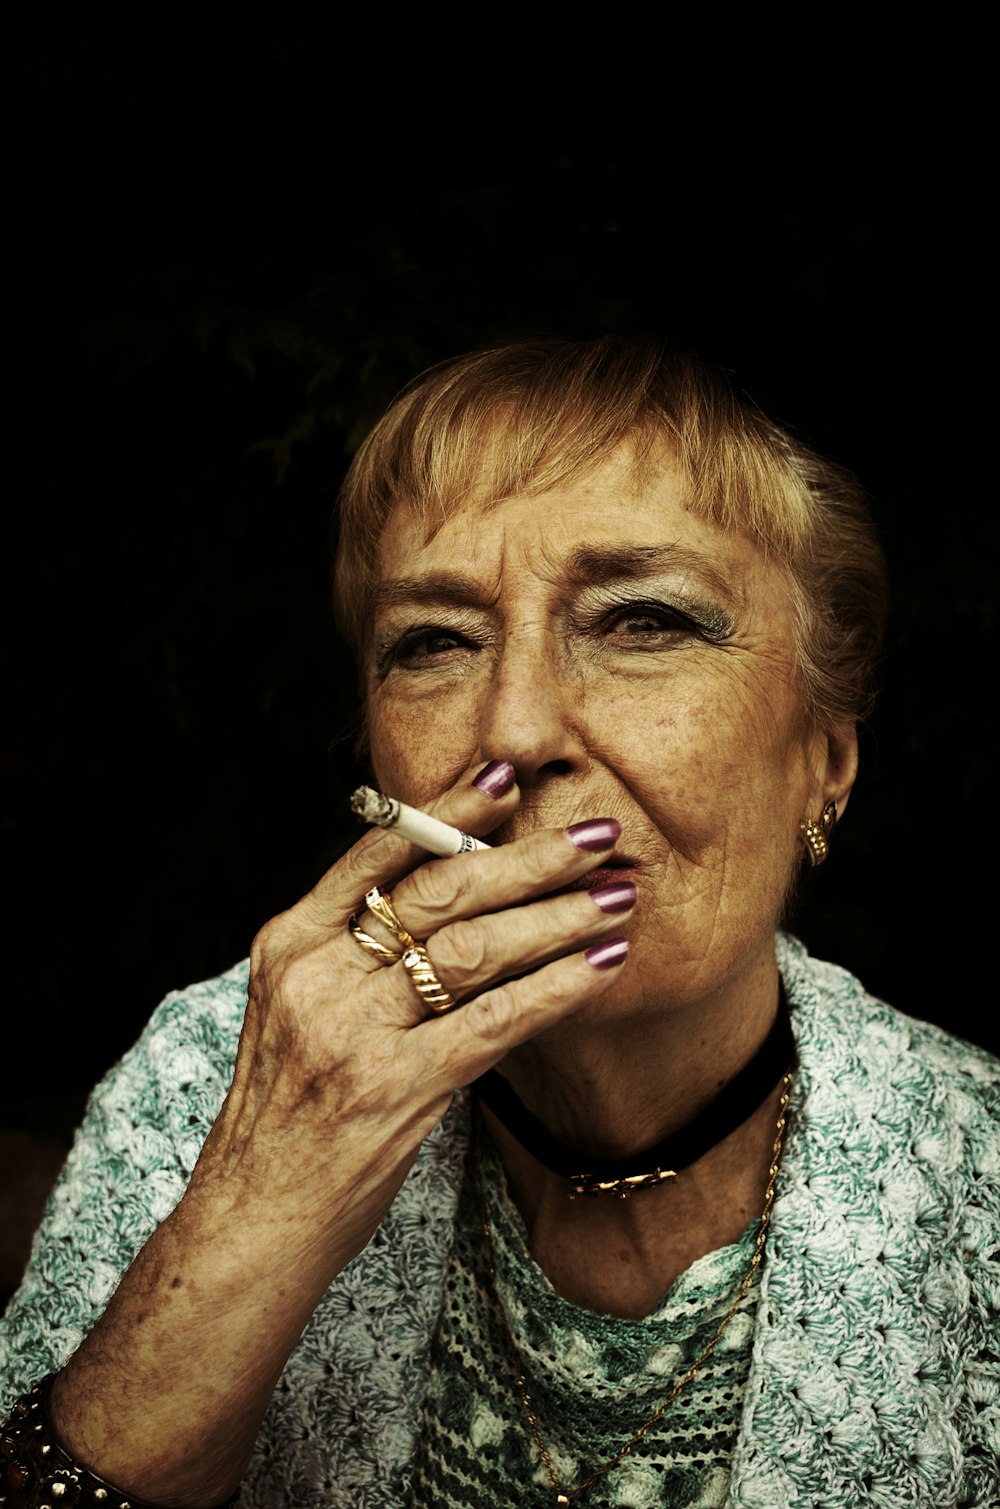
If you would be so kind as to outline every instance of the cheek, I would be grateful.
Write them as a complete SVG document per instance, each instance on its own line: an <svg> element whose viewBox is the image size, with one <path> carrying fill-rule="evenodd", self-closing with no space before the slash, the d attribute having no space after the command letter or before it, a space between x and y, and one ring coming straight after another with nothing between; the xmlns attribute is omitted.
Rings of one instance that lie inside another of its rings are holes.
<svg viewBox="0 0 1000 1509"><path fill-rule="evenodd" d="M651 816L673 846L693 859L722 844L733 857L745 850L759 853L763 836L769 835L781 851L786 828L794 835L806 774L805 752L794 726L793 709L786 708L779 689L774 701L746 695L746 689L729 684L724 695L707 695L704 687L692 687L669 698L617 707L607 726L633 730L626 757L608 750L608 759L634 791L643 793ZM633 736L640 728L648 732L641 741Z"/></svg>
<svg viewBox="0 0 1000 1509"><path fill-rule="evenodd" d="M371 761L378 789L417 807L424 805L450 788L477 758L478 736L474 719L432 711L429 705L414 705L376 694L370 698L368 716Z"/></svg>

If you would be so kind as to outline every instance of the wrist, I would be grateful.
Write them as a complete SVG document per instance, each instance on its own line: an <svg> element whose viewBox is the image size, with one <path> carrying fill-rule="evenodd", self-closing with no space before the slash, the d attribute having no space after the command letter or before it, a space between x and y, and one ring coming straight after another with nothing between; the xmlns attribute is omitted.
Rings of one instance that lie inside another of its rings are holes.
<svg viewBox="0 0 1000 1509"><path fill-rule="evenodd" d="M74 1459L60 1443L53 1427L49 1409L49 1397L55 1374L48 1376L18 1400L0 1428L0 1504L20 1505L22 1509L44 1509L53 1504L101 1505L103 1509L159 1509L154 1505L122 1492ZM219 1509L228 1509L237 1503L240 1493L239 1488Z"/></svg>

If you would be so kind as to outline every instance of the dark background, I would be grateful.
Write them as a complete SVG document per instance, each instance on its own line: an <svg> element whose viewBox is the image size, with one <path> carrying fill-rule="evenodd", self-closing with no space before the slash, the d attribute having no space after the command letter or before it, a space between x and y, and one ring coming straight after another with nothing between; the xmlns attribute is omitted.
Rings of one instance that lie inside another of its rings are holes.
<svg viewBox="0 0 1000 1509"><path fill-rule="evenodd" d="M3 767L5 1044L0 1126L65 1140L93 1081L129 1046L163 992L222 970L245 955L256 927L303 892L351 839L353 675L327 612L330 505L352 447L402 381L433 360L484 343L529 334L657 333L678 336L729 367L774 416L856 471L871 491L892 569L893 611L881 706L863 741L863 771L831 861L808 894L797 925L804 939L903 1009L988 1045L996 1042L980 975L994 907L978 866L990 871L996 520L986 426L991 278L976 90L944 43L887 63L857 43L822 77L812 57L773 79L732 51L729 76L676 46L658 70L641 38L564 67L560 92L534 57L470 55L454 73L407 68L406 49L435 39L394 36L391 77L374 33L361 44L288 19L234 35L191 30L154 6L123 28L65 20L21 38L7 288L9 409Z"/></svg>

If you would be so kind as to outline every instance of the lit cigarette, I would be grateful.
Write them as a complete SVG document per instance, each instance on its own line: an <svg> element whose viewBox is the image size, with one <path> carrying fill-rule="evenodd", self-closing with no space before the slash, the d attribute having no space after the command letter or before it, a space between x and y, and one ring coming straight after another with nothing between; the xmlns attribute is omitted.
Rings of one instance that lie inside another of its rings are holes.
<svg viewBox="0 0 1000 1509"><path fill-rule="evenodd" d="M488 849L490 845L417 809L385 795L368 786L361 786L354 791L350 800L351 809L362 821L393 830L433 854L448 856L470 851Z"/></svg>

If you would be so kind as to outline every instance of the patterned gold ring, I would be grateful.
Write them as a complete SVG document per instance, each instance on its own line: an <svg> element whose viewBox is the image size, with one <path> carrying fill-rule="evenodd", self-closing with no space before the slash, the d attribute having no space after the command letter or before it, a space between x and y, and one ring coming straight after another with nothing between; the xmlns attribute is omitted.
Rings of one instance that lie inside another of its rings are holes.
<svg viewBox="0 0 1000 1509"><path fill-rule="evenodd" d="M401 962L421 1000L437 1015L443 1014L454 1008L457 1004L439 980L430 961L426 948L422 945L415 943L402 954Z"/></svg>

